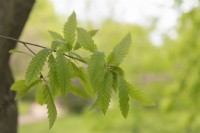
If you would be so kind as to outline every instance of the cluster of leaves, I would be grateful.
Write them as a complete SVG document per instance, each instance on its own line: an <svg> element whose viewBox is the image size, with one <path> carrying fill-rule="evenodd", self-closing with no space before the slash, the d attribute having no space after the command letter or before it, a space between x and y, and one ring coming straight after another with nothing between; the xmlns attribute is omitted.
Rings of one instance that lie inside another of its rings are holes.
<svg viewBox="0 0 200 133"><path fill-rule="evenodd" d="M85 98L89 98L96 99L92 107L98 106L102 111L105 115L111 100L112 91L113 92L117 93L119 98L119 106L123 116L126 118L128 114L129 108L129 102L130 98L135 99L145 105L149 106L153 106L154 102L146 95L139 89L134 87L124 79L124 74L123 69L119 66L127 54L129 47L131 43L131 37L128 33L116 46L106 59L104 52L100 52L97 47L92 38L96 34L97 30L88 31L82 28L77 28L76 14L73 12L64 26L63 36L53 31L49 31L53 39L52 43L51 48L45 48L40 51L36 54L34 56L28 67L25 77L25 80L20 80L16 82L12 85L11 89L17 91L17 95L16 98L19 98L25 94L30 90L33 86L38 85L40 86L36 94L36 99L39 104L47 104L49 123L50 128L52 127L57 116L56 107L54 103L55 98L61 95L65 96L69 92ZM90 56L86 58L83 57L75 51L79 49L83 49L90 52ZM49 70L48 72L48 76L44 77L42 74L42 69L47 61ZM78 78L83 86L82 88L72 82L72 78ZM16 52L15 50L10 52ZM87 65L87 68L83 67Z"/></svg>

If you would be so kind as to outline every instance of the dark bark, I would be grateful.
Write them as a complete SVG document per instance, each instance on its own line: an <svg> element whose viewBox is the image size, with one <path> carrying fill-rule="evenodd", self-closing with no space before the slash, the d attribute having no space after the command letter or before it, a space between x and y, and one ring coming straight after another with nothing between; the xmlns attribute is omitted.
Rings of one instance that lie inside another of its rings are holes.
<svg viewBox="0 0 200 133"><path fill-rule="evenodd" d="M16 42L3 39L0 39L0 133L16 133L17 131L17 118L18 114L16 102L14 99L15 95L15 92L11 91L10 88L13 82L13 79L11 71L9 65L10 54L7 52L11 49L15 48L16 44ZM19 37L28 18L30 12L33 6L35 0L0 0L0 34L5 36L9 36L15 38L19 38Z"/></svg>

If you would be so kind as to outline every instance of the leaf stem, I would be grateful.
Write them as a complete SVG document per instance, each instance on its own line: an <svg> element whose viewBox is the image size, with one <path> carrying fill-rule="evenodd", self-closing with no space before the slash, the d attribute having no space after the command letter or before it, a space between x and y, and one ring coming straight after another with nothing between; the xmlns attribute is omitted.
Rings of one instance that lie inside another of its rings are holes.
<svg viewBox="0 0 200 133"><path fill-rule="evenodd" d="M24 45L32 54L36 55L36 53L29 48L25 43ZM40 73L40 78L44 80L45 83L47 83L46 79L45 78L41 72Z"/></svg>
<svg viewBox="0 0 200 133"><path fill-rule="evenodd" d="M36 55L36 53L31 50L25 43L24 45L32 54Z"/></svg>

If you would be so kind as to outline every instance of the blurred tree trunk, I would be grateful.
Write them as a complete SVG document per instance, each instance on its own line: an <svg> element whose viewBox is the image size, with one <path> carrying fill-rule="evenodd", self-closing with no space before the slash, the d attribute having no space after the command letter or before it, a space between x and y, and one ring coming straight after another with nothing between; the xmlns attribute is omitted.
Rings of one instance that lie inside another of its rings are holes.
<svg viewBox="0 0 200 133"><path fill-rule="evenodd" d="M16 44L16 42L11 41L3 39L0 39L0 133L16 133L17 131L17 118L18 114L16 102L14 99L15 95L14 91L10 91L10 86L12 85L13 81L12 73L11 73L9 65L10 54L7 52L11 49L15 48ZM18 38L20 35L26 22L35 0L0 0L0 34L5 36L9 36L14 38Z"/></svg>

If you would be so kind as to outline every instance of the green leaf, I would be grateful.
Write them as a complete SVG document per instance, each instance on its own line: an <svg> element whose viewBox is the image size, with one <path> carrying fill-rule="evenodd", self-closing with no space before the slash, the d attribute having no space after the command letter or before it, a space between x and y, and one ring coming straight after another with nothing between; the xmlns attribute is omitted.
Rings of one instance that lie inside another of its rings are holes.
<svg viewBox="0 0 200 133"><path fill-rule="evenodd" d="M144 105L145 106L155 106L156 105L154 101L147 95L142 91L143 90L138 89L132 85L128 83L127 83L129 91L129 93L130 97L138 101Z"/></svg>
<svg viewBox="0 0 200 133"><path fill-rule="evenodd" d="M124 77L124 73L123 69L117 66L113 66L112 69L112 70L120 76Z"/></svg>
<svg viewBox="0 0 200 133"><path fill-rule="evenodd" d="M61 47L62 46L63 48L66 43L65 44L64 39L60 34L53 31L49 31L50 34L54 40L52 42L51 47L52 51L58 48L59 47Z"/></svg>
<svg viewBox="0 0 200 133"><path fill-rule="evenodd" d="M95 52L93 51L97 50L96 44L95 46L93 39L92 41L92 38L87 31L81 28L77 28L77 34L78 38L77 41L83 48L92 52Z"/></svg>
<svg viewBox="0 0 200 133"><path fill-rule="evenodd" d="M91 106L89 110L91 111L92 110L96 107L98 107L98 104L97 99Z"/></svg>
<svg viewBox="0 0 200 133"><path fill-rule="evenodd" d="M54 124L55 121L57 117L57 112L56 107L54 103L53 97L49 87L46 85L44 85L44 93L43 91L44 95L44 98L46 106L47 104L48 114L49 124L49 128L51 128Z"/></svg>
<svg viewBox="0 0 200 133"><path fill-rule="evenodd" d="M50 31L49 32L51 36L53 39L54 40L63 40L63 38L60 34L53 31L48 30Z"/></svg>
<svg viewBox="0 0 200 133"><path fill-rule="evenodd" d="M31 83L31 84L27 86L25 83L25 80L20 80L16 82L11 86L11 90L17 91L17 95L16 95L15 99L18 99L25 95L30 89L41 81L40 79L36 79L36 80Z"/></svg>
<svg viewBox="0 0 200 133"><path fill-rule="evenodd" d="M64 39L65 39L67 43L66 45L68 45L67 47L71 50L73 46L75 40L76 32L76 27L77 23L76 20L76 16L75 12L73 12L68 19L69 20L65 23L64 28Z"/></svg>
<svg viewBox="0 0 200 133"><path fill-rule="evenodd" d="M115 92L117 92L118 84L118 74L114 72L112 72L113 80L113 81L112 85Z"/></svg>
<svg viewBox="0 0 200 133"><path fill-rule="evenodd" d="M121 41L114 49L110 54L107 59L107 63L110 65L117 66L121 63L126 55L127 55L129 47L130 47L131 42L131 38L130 33L126 35Z"/></svg>
<svg viewBox="0 0 200 133"><path fill-rule="evenodd" d="M88 74L82 66L80 69L81 71L81 75L83 76L80 76L85 78L80 78L80 81L84 89L90 96L95 97L96 96L94 92L93 88L91 84L90 78Z"/></svg>
<svg viewBox="0 0 200 133"><path fill-rule="evenodd" d="M61 47L58 47L59 49L62 53L68 52L72 49L68 46L70 45L66 45L69 43L65 42L61 42L63 43L59 46Z"/></svg>
<svg viewBox="0 0 200 133"><path fill-rule="evenodd" d="M118 84L118 76L120 76L124 77L124 73L122 69L119 67L112 66L112 68L110 65L111 69L110 67L111 71L111 72L113 76L113 88L115 92L117 92Z"/></svg>
<svg viewBox="0 0 200 133"><path fill-rule="evenodd" d="M27 85L31 84L38 76L42 70L43 67L45 63L46 59L50 52L49 51L46 47L45 49L43 49L36 54L31 61L26 72L25 79L25 81Z"/></svg>
<svg viewBox="0 0 200 133"><path fill-rule="evenodd" d="M111 72L106 72L106 74L104 78L104 80L101 85L99 89L98 90L98 100L97 98L98 105L102 110L104 114L105 114L108 108L110 101L111 96L112 84L113 78Z"/></svg>
<svg viewBox="0 0 200 133"><path fill-rule="evenodd" d="M64 44L65 43L61 40L54 40L53 42L52 40L51 49L53 51L57 49L57 48L63 46Z"/></svg>
<svg viewBox="0 0 200 133"><path fill-rule="evenodd" d="M74 46L74 50L77 50L81 48L81 44L78 42L76 42Z"/></svg>
<svg viewBox="0 0 200 133"><path fill-rule="evenodd" d="M83 57L76 53L72 52L69 53L80 60L84 61L82 62L87 62Z"/></svg>
<svg viewBox="0 0 200 133"><path fill-rule="evenodd" d="M40 86L37 90L36 95L36 99L37 103L41 105L45 104L45 100L44 97L46 89L45 91L46 87L46 85L42 85L44 84L40 85Z"/></svg>
<svg viewBox="0 0 200 133"><path fill-rule="evenodd" d="M88 32L91 37L95 36L98 31L99 30L92 30Z"/></svg>
<svg viewBox="0 0 200 133"><path fill-rule="evenodd" d="M20 53L25 54L29 56L34 57L32 55L22 51L18 50L14 50L16 49L12 50L9 50L9 53Z"/></svg>
<svg viewBox="0 0 200 133"><path fill-rule="evenodd" d="M96 51L97 52L95 52L92 54L90 59L88 63L88 69L89 75L92 85L95 90L98 90L99 87L103 81L105 73L105 61L104 57L105 57L104 53Z"/></svg>
<svg viewBox="0 0 200 133"><path fill-rule="evenodd" d="M93 90L92 88L88 74L86 73L84 68L83 67L79 67L75 64L72 62L70 62L73 72L72 74L74 77L75 78L79 78L82 86L83 86L83 92L84 90L87 95L88 95L88 94L92 96L94 96ZM69 87L72 88L74 87ZM77 90L77 87L76 88Z"/></svg>
<svg viewBox="0 0 200 133"><path fill-rule="evenodd" d="M50 87L53 97L54 98L59 95L60 92L59 87L58 79L57 74L57 70L56 70L57 68L56 61L53 55L51 53L48 59L48 61L49 73L48 71L49 83Z"/></svg>
<svg viewBox="0 0 200 133"><path fill-rule="evenodd" d="M57 75L59 86L59 87L61 90L61 92L63 96L66 95L67 91L69 90L70 82L70 77L71 79L70 72L70 68L69 64L70 65L69 63L65 58L63 54L59 51L56 52L57 54L56 62L57 66Z"/></svg>
<svg viewBox="0 0 200 133"><path fill-rule="evenodd" d="M80 68L77 66L72 62L70 62L73 72L72 74L74 77L78 77L79 78L85 82L86 82L86 79L85 75L81 69L83 68Z"/></svg>
<svg viewBox="0 0 200 133"><path fill-rule="evenodd" d="M89 99L89 95L86 93L84 89L77 85L71 84L70 88L70 92L75 95L82 97L86 99Z"/></svg>
<svg viewBox="0 0 200 133"><path fill-rule="evenodd" d="M11 87L11 91L12 90L16 91L26 87L25 82L25 80L18 80L20 81L16 81Z"/></svg>
<svg viewBox="0 0 200 133"><path fill-rule="evenodd" d="M124 117L125 118L127 117L129 109L129 96L128 87L126 82L123 77L119 76L119 84L118 88L119 92L119 99L120 107L122 114Z"/></svg>
<svg viewBox="0 0 200 133"><path fill-rule="evenodd" d="M99 31L97 30L92 30L87 33L92 37ZM81 48L81 44L78 42L76 42L74 48L74 50L79 50L77 49Z"/></svg>

